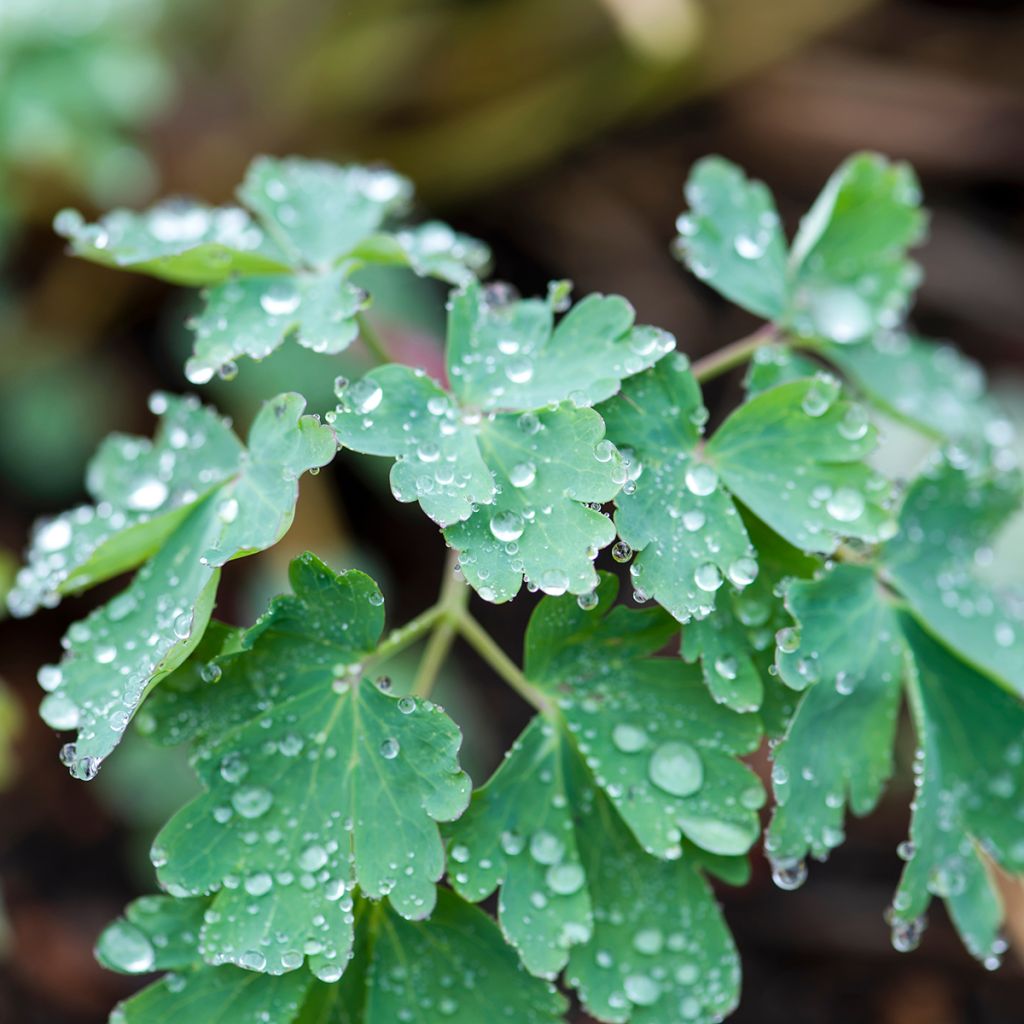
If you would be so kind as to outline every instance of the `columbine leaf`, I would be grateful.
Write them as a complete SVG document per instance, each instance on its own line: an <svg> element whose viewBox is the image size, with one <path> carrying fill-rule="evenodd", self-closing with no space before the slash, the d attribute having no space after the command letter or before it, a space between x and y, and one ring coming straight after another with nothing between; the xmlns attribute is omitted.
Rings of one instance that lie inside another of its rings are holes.
<svg viewBox="0 0 1024 1024"><path fill-rule="evenodd" d="M889 413L926 430L937 437L970 442L985 442L999 448L1009 442L1013 430L985 391L985 378L981 367L948 344L932 342L916 336L898 332L879 332L869 339L850 345L824 344L819 351L840 370L873 402Z"/></svg>
<svg viewBox="0 0 1024 1024"><path fill-rule="evenodd" d="M990 542L995 531L1020 504L1020 481L1017 476L957 467L939 458L918 478L906 496L900 516L900 533L887 544L882 555L885 571L925 626L957 651L978 670L989 674L1014 693L1024 696L1024 597L1019 593L996 591L976 574L991 556Z"/></svg>
<svg viewBox="0 0 1024 1024"><path fill-rule="evenodd" d="M600 407L609 437L628 458L631 481L616 500L615 524L621 539L638 553L630 569L636 589L653 598L681 622L708 613L714 605L716 592L725 578L741 590L758 575L754 552L744 525L728 492L718 486L715 471L694 457L706 415L699 388L683 356L669 357L625 384L620 395Z"/></svg>
<svg viewBox="0 0 1024 1024"><path fill-rule="evenodd" d="M820 364L788 346L780 343L760 346L752 355L744 380L744 386L748 399L786 382L813 377L821 370Z"/></svg>
<svg viewBox="0 0 1024 1024"><path fill-rule="evenodd" d="M76 777L92 778L121 735L146 694L165 675L181 664L199 641L212 610L220 567L236 556L263 549L275 543L291 523L301 472L328 463L335 452L334 434L312 417L301 415L305 402L299 395L285 393L265 405L251 427L248 450L244 450L220 422L187 401L176 403L158 395L158 408L166 405L170 418L152 449L146 441L121 438L105 447L90 468L90 488L100 503L95 510L71 512L70 520L85 520L84 539L69 528L58 537L71 554L65 565L53 556L55 530L70 517L54 520L37 531L29 563L34 574L24 589L51 595L132 567L155 550L123 592L70 627L63 641L67 652L59 666L46 666L40 673L40 682L50 692L41 705L41 716L56 730L79 730L76 742L65 747L62 758ZM203 466L194 451L209 439L211 463ZM194 484L211 488L199 497ZM96 518L104 520L102 530L91 527Z"/></svg>
<svg viewBox="0 0 1024 1024"><path fill-rule="evenodd" d="M914 172L906 163L891 163L877 154L861 153L846 160L836 171L801 222L790 254L790 276L793 299L787 322L800 334L820 337L839 343L851 343L873 335L877 329L897 327L920 280L920 268L907 257L907 250L922 240L927 220L920 208L920 189Z"/></svg>
<svg viewBox="0 0 1024 1024"><path fill-rule="evenodd" d="M477 903L501 886L498 910L502 930L530 972L551 979L566 965L570 946L587 940L592 931L592 905L574 829L574 811L567 785L566 760L574 756L563 731L538 715L516 741L489 782L474 793L469 809L448 831L452 839L449 849L449 876L456 891Z"/></svg>
<svg viewBox="0 0 1024 1024"><path fill-rule="evenodd" d="M231 721L216 720L216 730L200 747L196 767L207 791L178 813L157 837L153 855L161 882L177 893L216 893L201 936L201 952L208 963L232 962L254 970L281 973L299 968L305 958L319 978L337 980L352 946L352 888L374 899L387 895L393 908L408 918L427 917L435 904L435 883L443 871L443 850L436 823L458 817L469 798L469 782L456 763L461 734L437 706L411 697L397 698L358 678L358 665L375 647L383 621L382 600L374 583L358 571L337 575L308 554L292 564L293 595L275 599L266 615L244 637L241 650L219 661L221 699L231 712Z"/></svg>
<svg viewBox="0 0 1024 1024"><path fill-rule="evenodd" d="M95 262L143 272L181 284L212 286L204 293L205 309L191 324L197 334L193 356L186 363L186 376L195 384L207 383L216 372L229 372L238 357L264 358L294 332L299 343L318 352L336 353L348 346L358 333L356 316L368 303L368 297L348 279L365 263L406 266L416 273L458 284L468 283L490 260L486 246L436 223L392 234L385 229L389 221L407 208L413 191L410 182L391 171L305 160L262 157L252 162L237 195L255 216L238 207L211 208L188 202L163 203L143 214L117 210L90 226L74 211L63 211L55 221L55 230L71 239L73 253Z"/></svg>
<svg viewBox="0 0 1024 1024"><path fill-rule="evenodd" d="M550 985L527 975L489 916L442 889L430 921L411 923L380 906L373 907L361 900L355 909L359 928L358 951L340 983L321 984L303 970L274 978L228 967L203 967L193 946L191 956L174 965L176 972L121 1005L114 1019L126 1024L171 1024L191 1016L205 1024L392 1024L434 1024L441 1019L459 1024L479 1024L497 1005L508 1018L524 1024L555 1024L562 1019L566 1001ZM184 952L186 939L175 940Z"/></svg>
<svg viewBox="0 0 1024 1024"><path fill-rule="evenodd" d="M890 486L861 461L875 448L876 436L859 406L838 398L839 384L833 377L825 376L784 383L751 399L732 413L707 443L704 457L730 491L785 540L805 551L831 553L844 536L874 541L891 536L895 528L887 508L891 500Z"/></svg>
<svg viewBox="0 0 1024 1024"><path fill-rule="evenodd" d="M140 974L190 967L196 962L196 945L209 900L204 898L180 899L165 895L143 896L129 904L122 916L106 927L96 943L96 956L101 964L111 970L128 974Z"/></svg>
<svg viewBox="0 0 1024 1024"><path fill-rule="evenodd" d="M617 582L605 575L595 611L582 611L572 599L545 599L532 618L527 639L527 675L560 703L562 712L534 718L490 781L475 793L468 812L449 829L449 877L457 891L478 902L500 887L499 914L502 929L530 971L551 978L566 966L587 1007L603 1019L644 1021L653 1005L688 999L695 1019L709 1019L720 1002L735 1002L736 953L697 868L704 854L681 837L688 829L706 848L732 854L747 850L757 833L755 809L764 799L755 777L728 755L739 745L757 745L758 725L736 727L737 717L719 709L720 721L705 720L704 741L684 726L714 708L700 684L678 661L647 657L672 637L676 627L662 611L611 610ZM629 904L647 886L676 894L661 914L648 903ZM716 791L729 821L710 821L700 793ZM675 982L667 981L663 967L676 974Z"/></svg>
<svg viewBox="0 0 1024 1024"><path fill-rule="evenodd" d="M684 187L689 210L677 219L677 248L694 274L732 301L750 311L771 320L781 317L786 310L789 291L786 262L786 241L770 190L761 182L748 179L737 166L719 157L709 157L696 162Z"/></svg>
<svg viewBox="0 0 1024 1024"><path fill-rule="evenodd" d="M411 1024L435 1024L439 1019L460 1024L478 1024L498 1012L519 1024L554 1024L562 1019L567 1002L548 984L529 977L489 916L442 889L434 913L429 922L411 923L389 913L378 933L368 980L365 1024L390 1024L395 1021L407 1021Z"/></svg>
<svg viewBox="0 0 1024 1024"><path fill-rule="evenodd" d="M882 593L870 567L838 565L820 580L792 582L785 599L800 635L785 636L776 654L780 678L794 689L805 690L783 740L775 749L772 778L777 803L765 844L781 883L800 878L799 864L808 852L821 859L842 842L844 808L848 800L853 814L864 815L874 807L892 771L892 752L906 653L897 616Z"/></svg>
<svg viewBox="0 0 1024 1024"><path fill-rule="evenodd" d="M624 379L645 369L676 345L671 335L654 327L634 326L635 313L630 303L618 296L588 295L574 306L555 325L555 311L567 302L568 283L553 284L547 300L531 299L499 304L480 285L471 285L453 296L447 340L447 368L453 391L462 405L492 411L532 411L570 399L577 405L592 405L615 394Z"/></svg>
<svg viewBox="0 0 1024 1024"><path fill-rule="evenodd" d="M470 583L489 601L507 601L516 595L524 579L549 593L586 593L597 584L592 558L615 537L610 521L587 504L611 500L624 478L620 456L606 439L600 415L567 401L572 396L588 404L615 392L623 378L652 364L672 341L660 331L632 326L632 311L621 299L595 297L586 298L554 328L554 311L563 294L554 288L547 301L528 300L497 304L475 284L453 296L449 330L450 395L421 372L398 366L381 367L346 389L333 423L344 444L357 451L393 457L392 488L399 501L418 501L426 513L444 528L447 541L460 552L462 569Z"/></svg>
<svg viewBox="0 0 1024 1024"><path fill-rule="evenodd" d="M698 870L699 860L688 854L673 862L652 862L643 855L603 795L592 790L574 793L583 812L579 835L584 863L593 895L594 927L590 940L573 948L566 974L588 1011L601 1020L653 1024L668 1020L711 1022L723 1019L739 1001L740 965L736 948L708 883Z"/></svg>
<svg viewBox="0 0 1024 1024"><path fill-rule="evenodd" d="M204 1024L294 1024L313 979L301 972L278 978L258 975L226 966L216 968L202 967L168 975L119 1005L111 1016L111 1024L181 1024L182 1020L191 1019Z"/></svg>
<svg viewBox="0 0 1024 1024"><path fill-rule="evenodd" d="M921 920L934 894L943 899L970 953L996 967L1005 944L997 934L1003 911L983 858L983 852L1011 872L1024 872L1024 825L1020 812L1020 767L1024 759L1024 709L1018 699L1006 693L953 656L949 650L928 636L909 615L902 615L902 625L917 666L909 681L910 703L918 739L917 791L910 831L911 850L892 908L893 939L898 948L909 948L921 931Z"/></svg>
<svg viewBox="0 0 1024 1024"><path fill-rule="evenodd" d="M762 720L770 734L777 735L788 721L791 692L777 683L772 666L775 638L779 631L791 627L792 621L779 595L790 578L811 576L819 567L819 562L789 545L748 513L744 520L757 554L759 571L753 583L717 602L715 609L706 618L693 620L683 631L682 656L690 662L700 659L706 685L715 701L742 713L763 709Z"/></svg>
<svg viewBox="0 0 1024 1024"><path fill-rule="evenodd" d="M56 606L62 595L79 591L137 566L154 554L203 498L238 471L244 449L227 424L213 409L201 406L195 398L183 398L157 393L150 400L151 409L160 415L155 440L116 434L107 437L87 467L86 486L96 505L85 505L39 523L7 601L13 614L25 617L40 608Z"/></svg>
<svg viewBox="0 0 1024 1024"><path fill-rule="evenodd" d="M751 716L741 716L713 703L698 672L678 660L616 653L621 632L628 637L645 621L664 622L659 612L632 612L622 607L611 609L617 587L607 576L599 589L599 603L592 612L583 611L571 600L543 602L535 613L527 634L525 671L528 677L556 700L568 731L601 788L647 853L671 859L680 855L682 837L713 854L733 855L747 852L759 833L756 810L763 802L763 793L754 775L736 757L754 750L761 739L760 724ZM663 625L661 635L650 629L651 645L643 654L654 653L669 636ZM557 629L562 639L550 639Z"/></svg>
<svg viewBox="0 0 1024 1024"><path fill-rule="evenodd" d="M185 200L165 200L142 214L123 209L113 210L95 224L87 224L76 210L62 210L54 220L54 231L69 240L72 254L102 265L149 274L177 284L194 286L217 283L236 275L282 273L288 270L287 257L256 221L244 210L236 206L214 207Z"/></svg>

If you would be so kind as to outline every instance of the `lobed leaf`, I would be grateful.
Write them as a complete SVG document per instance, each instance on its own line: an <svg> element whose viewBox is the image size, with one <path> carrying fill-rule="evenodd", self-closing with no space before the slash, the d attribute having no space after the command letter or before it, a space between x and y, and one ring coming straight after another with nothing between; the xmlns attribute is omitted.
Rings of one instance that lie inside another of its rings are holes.
<svg viewBox="0 0 1024 1024"><path fill-rule="evenodd" d="M186 362L186 376L195 384L207 383L217 372L230 376L238 357L262 358L275 351L289 334L314 351L335 354L346 348L358 334L357 316L370 299L348 279L365 264L397 265L455 284L466 284L490 261L487 247L436 222L397 232L387 230L388 223L409 207L412 184L392 171L355 166L340 167L321 161L259 157L252 162L237 195L248 210L233 206L214 208L185 201L164 202L142 214L117 209L95 224L87 224L78 212L66 209L55 220L55 230L71 240L72 253L98 263L142 272L180 284L209 286L202 313L190 323L196 334L193 356Z"/></svg>
<svg viewBox="0 0 1024 1024"><path fill-rule="evenodd" d="M994 968L1006 946L997 933L1004 913L986 862L987 857L1014 874L1024 872L1024 824L1020 812L1021 765L1024 761L1024 708L1019 699L999 689L927 634L912 617L903 613L900 620L916 666L908 681L909 701L920 748L915 769L916 792L906 865L892 907L893 942L900 948L911 948L923 927L923 916L934 894L943 899L968 950Z"/></svg>
<svg viewBox="0 0 1024 1024"><path fill-rule="evenodd" d="M806 690L780 744L775 748L772 777L776 806L765 842L777 874L784 881L809 852L821 859L844 840L843 821L847 801L855 814L864 815L874 808L893 769L892 751L907 653L896 613L876 581L871 567L838 564L818 580L792 582L785 600L800 635L777 649L776 662L780 678L794 689Z"/></svg>
<svg viewBox="0 0 1024 1024"><path fill-rule="evenodd" d="M107 443L89 468L90 488L99 505L51 521L36 531L26 573L10 601L20 613L36 599L48 603L64 588L79 588L146 561L124 591L70 627L63 641L66 652L60 664L40 670L40 682L48 692L40 708L43 719L56 730L77 730L77 740L63 749L61 758L77 778L92 778L115 746L149 690L184 661L202 635L212 610L220 569L230 558L264 549L277 541L291 523L301 472L330 462L336 448L333 432L302 412L306 402L296 394L284 394L265 404L252 426L245 450L221 422L194 403L157 396L157 408L169 413L156 442L117 437ZM70 523L85 522L85 534L77 534ZM205 459L195 453L210 444Z"/></svg>
<svg viewBox="0 0 1024 1024"><path fill-rule="evenodd" d="M920 270L907 256L907 250L922 240L926 224L916 177L908 164L890 162L877 154L859 153L846 160L833 174L800 225L787 259L785 240L771 194L762 183L749 180L739 168L718 156L696 162L684 189L691 209L679 217L677 248L695 275L737 304L801 336L842 344L857 342L899 325L920 278Z"/></svg>
<svg viewBox="0 0 1024 1024"><path fill-rule="evenodd" d="M786 241L771 192L762 182L748 179L740 168L722 157L704 157L694 164L683 191L690 208L677 219L677 249L693 273L734 303L769 320L779 319L785 313L789 300L786 258Z"/></svg>
<svg viewBox="0 0 1024 1024"><path fill-rule="evenodd" d="M697 682L677 660L649 658L676 630L663 612L613 609L616 581L607 575L600 583L597 608L586 612L568 598L543 600L529 623L525 672L533 682L559 700L560 712L533 719L489 782L475 793L466 814L449 829L449 877L456 891L477 902L500 890L498 905L501 928L530 971L552 979L564 967L588 1010L604 1020L662 1020L666 1007L685 1005L691 1019L710 1020L737 1000L738 970L735 950L711 894L697 870L707 859L735 881L739 876L730 862L750 846L757 834L756 809L764 799L755 777L728 755L757 744L758 727L712 705ZM711 728L688 729L685 722L709 726L708 713L719 716ZM647 899L656 891L674 893L672 901ZM726 857L709 856L682 836ZM649 713L658 700L658 717Z"/></svg>
<svg viewBox="0 0 1024 1024"><path fill-rule="evenodd" d="M698 386L683 355L662 359L657 366L627 382L618 396L599 407L610 439L627 455L631 482L616 500L615 526L622 540L638 553L629 569L637 591L656 600L682 623L709 613L715 604L716 592L726 578L738 590L748 585L758 575L755 554L742 520L729 494L717 485L716 473L696 454L706 413Z"/></svg>
<svg viewBox="0 0 1024 1024"><path fill-rule="evenodd" d="M892 163L878 154L860 153L849 158L836 170L800 224L791 249L789 270L793 301L785 322L799 334L818 337L837 343L851 343L874 335L879 328L894 328L902 320L921 275L918 265L907 258L907 250L923 239L927 220L920 208L920 189L915 173L907 163Z"/></svg>
<svg viewBox="0 0 1024 1024"><path fill-rule="evenodd" d="M615 393L623 378L652 364L673 342L661 332L632 326L633 312L622 299L590 296L554 325L554 313L563 291L554 287L548 299L500 303L473 284L453 296L448 339L450 394L420 371L398 366L384 366L346 388L332 421L344 445L357 451L394 458L391 487L399 501L418 501L425 512L445 529L446 541L460 552L460 563L467 579L485 599L500 602L513 598L524 580L550 594L587 593L598 581L592 564L598 550L611 542L615 533L608 519L591 506L614 498L624 478L620 456L605 438L601 417L591 409L578 407Z"/></svg>
<svg viewBox="0 0 1024 1024"><path fill-rule="evenodd" d="M758 395L735 410L709 440L704 457L726 487L760 519L792 545L809 552L832 553L844 536L874 542L891 536L896 529L888 506L892 503L891 487L862 461L876 445L876 434L859 406L838 398L839 386L836 379L823 375L814 378L787 382Z"/></svg>
<svg viewBox="0 0 1024 1024"><path fill-rule="evenodd" d="M1019 477L965 466L961 468L944 458L936 459L909 489L900 514L900 533L885 546L881 560L886 574L908 601L912 611L922 624L977 670L991 676L1011 692L1024 696L1024 597L1018 592L997 590L982 580L978 572L993 556L989 544L995 531L1020 504L1021 489Z"/></svg>
<svg viewBox="0 0 1024 1024"><path fill-rule="evenodd" d="M550 985L528 976L488 916L443 889L430 921L410 922L381 907L373 908L362 900L356 908L359 928L358 952L340 982L325 985L303 970L273 978L228 966L204 967L193 949L191 963L176 965L175 972L121 1004L110 1019L117 1024L172 1024L190 1016L204 1024L394 1024L432 1024L441 1018L459 1024L477 1024L497 1007L506 1018L527 1024L554 1024L562 1019L566 1002Z"/></svg>
<svg viewBox="0 0 1024 1024"><path fill-rule="evenodd" d="M334 573L312 555L294 561L290 577L295 594L277 598L263 618L242 637L241 649L220 659L219 700L225 715L210 714L195 764L206 791L177 813L157 837L152 856L162 884L177 894L215 894L201 934L200 951L209 964L230 963L274 975L295 970L306 960L316 975L330 982L339 978L353 941L352 890L376 900L386 895L399 914L409 918L426 918L435 904L435 883L443 871L443 850L436 823L458 817L469 798L469 782L456 763L461 734L436 705L410 697L396 698L359 679L359 664L375 648L383 622L382 600L374 583L360 572Z"/></svg>

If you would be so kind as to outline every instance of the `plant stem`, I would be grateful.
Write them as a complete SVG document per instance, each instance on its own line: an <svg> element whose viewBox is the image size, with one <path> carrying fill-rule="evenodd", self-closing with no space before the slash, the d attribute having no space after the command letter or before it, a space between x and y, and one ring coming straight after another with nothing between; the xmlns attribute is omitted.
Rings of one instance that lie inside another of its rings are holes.
<svg viewBox="0 0 1024 1024"><path fill-rule="evenodd" d="M439 601L405 624L391 631L364 664L364 668L384 662L409 647L434 628L445 612Z"/></svg>
<svg viewBox="0 0 1024 1024"><path fill-rule="evenodd" d="M411 691L416 696L427 697L431 692L439 672L446 658L457 632L457 620L465 612L469 597L469 590L465 583L456 573L459 552L450 549L446 560L442 585L437 605L442 609L442 615L435 625L422 656Z"/></svg>
<svg viewBox="0 0 1024 1024"><path fill-rule="evenodd" d="M776 340L779 333L773 324L765 324L750 334L734 341L692 363L691 372L698 382L704 383L721 375L747 361L757 349Z"/></svg>
<svg viewBox="0 0 1024 1024"><path fill-rule="evenodd" d="M461 635L501 678L525 700L541 713L549 715L555 710L548 698L526 678L524 674L496 643L486 631L467 611L463 611L456 621L457 630Z"/></svg>
<svg viewBox="0 0 1024 1024"><path fill-rule="evenodd" d="M361 312L356 315L360 337L368 351L375 357L380 364L386 364L394 361L386 345L380 335L372 325L366 315Z"/></svg>

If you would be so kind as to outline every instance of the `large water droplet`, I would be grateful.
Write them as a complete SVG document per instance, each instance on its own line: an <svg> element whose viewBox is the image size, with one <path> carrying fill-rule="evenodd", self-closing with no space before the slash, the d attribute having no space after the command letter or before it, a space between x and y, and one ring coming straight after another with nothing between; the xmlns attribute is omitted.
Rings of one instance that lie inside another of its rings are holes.
<svg viewBox="0 0 1024 1024"><path fill-rule="evenodd" d="M662 790L676 796L687 796L699 790L703 782L703 763L697 750L691 744L680 741L671 741L658 746L651 755L648 767L648 773L652 782Z"/></svg>

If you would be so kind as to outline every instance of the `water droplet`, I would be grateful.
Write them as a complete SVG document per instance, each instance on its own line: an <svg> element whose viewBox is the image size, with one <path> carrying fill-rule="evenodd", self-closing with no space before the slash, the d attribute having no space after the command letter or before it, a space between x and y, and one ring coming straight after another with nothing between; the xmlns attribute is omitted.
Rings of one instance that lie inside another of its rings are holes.
<svg viewBox="0 0 1024 1024"><path fill-rule="evenodd" d="M923 915L911 921L907 921L896 918L891 922L891 942L894 949L899 952L910 952L917 948L927 926L927 919Z"/></svg>
<svg viewBox="0 0 1024 1024"><path fill-rule="evenodd" d="M374 411L381 403L383 396L383 389L371 377L365 377L346 388L344 395L344 400L356 413L364 415Z"/></svg>
<svg viewBox="0 0 1024 1024"><path fill-rule="evenodd" d="M155 962L155 952L149 939L139 928L126 921L120 920L110 925L101 935L97 945L97 953L103 962L118 970L132 974L145 973L154 969Z"/></svg>
<svg viewBox="0 0 1024 1024"><path fill-rule="evenodd" d="M804 860L796 858L783 858L779 859L769 858L773 881L778 888L789 891L794 890L803 885L807 877L807 866Z"/></svg>
<svg viewBox="0 0 1024 1024"><path fill-rule="evenodd" d="M664 935L659 928L654 927L642 929L635 934L633 940L633 948L645 955L655 955L661 952L664 946Z"/></svg>
<svg viewBox="0 0 1024 1024"><path fill-rule="evenodd" d="M555 893L559 895L570 895L580 890L584 884L585 876L583 869L578 863L564 863L550 866L545 876L548 887Z"/></svg>
<svg viewBox="0 0 1024 1024"><path fill-rule="evenodd" d="M389 737L382 742L379 749L381 756L388 760L392 760L396 758L400 751L400 745L398 740L393 737Z"/></svg>
<svg viewBox="0 0 1024 1024"><path fill-rule="evenodd" d="M626 563L632 558L633 550L625 541L619 540L612 546L611 551L612 558L617 562L622 563Z"/></svg>
<svg viewBox="0 0 1024 1024"><path fill-rule="evenodd" d="M490 530L493 536L498 540L505 543L517 540L521 537L524 531L524 524L521 516L513 511L507 510L494 515L490 521Z"/></svg>
<svg viewBox="0 0 1024 1024"><path fill-rule="evenodd" d="M300 294L294 282L288 279L283 279L270 285L260 297L259 302L264 312L271 316L284 316L294 313L299 307L301 300Z"/></svg>
<svg viewBox="0 0 1024 1024"><path fill-rule="evenodd" d="M164 482L155 478L148 478L138 483L129 494L126 500L128 507L141 511L153 511L161 507L169 495L168 488Z"/></svg>
<svg viewBox="0 0 1024 1024"><path fill-rule="evenodd" d="M863 513L866 505L864 496L858 491L848 487L839 487L826 502L826 510L831 517L841 522L852 522L858 519Z"/></svg>
<svg viewBox="0 0 1024 1024"><path fill-rule="evenodd" d="M517 488L525 488L530 486L534 483L536 476L536 468L532 462L522 462L514 465L509 473L509 479L513 486Z"/></svg>
<svg viewBox="0 0 1024 1024"><path fill-rule="evenodd" d="M237 813L244 818L253 819L260 817L268 811L273 802L273 796L267 789L257 786L249 786L238 790L232 795L231 803Z"/></svg>
<svg viewBox="0 0 1024 1024"><path fill-rule="evenodd" d="M569 577L564 571L557 569L552 569L543 573L538 581L538 585L542 591L550 596L560 596L567 591L569 584Z"/></svg>
<svg viewBox="0 0 1024 1024"><path fill-rule="evenodd" d="M819 373L813 380L805 393L801 405L805 414L814 418L822 417L832 406L839 394L841 383L831 374Z"/></svg>
<svg viewBox="0 0 1024 1024"><path fill-rule="evenodd" d="M735 587L742 588L750 584L756 579L758 572L758 566L754 557L742 556L731 563L727 570L727 575L730 581Z"/></svg>
<svg viewBox="0 0 1024 1024"><path fill-rule="evenodd" d="M702 590L706 592L714 592L719 589L723 582L721 573L717 566L710 562L708 562L699 566L694 573L694 580L697 586Z"/></svg>
<svg viewBox="0 0 1024 1024"><path fill-rule="evenodd" d="M565 852L565 844L553 834L545 830L539 830L531 836L529 847L531 856L538 864L553 865L561 861Z"/></svg>
<svg viewBox="0 0 1024 1024"><path fill-rule="evenodd" d="M687 470L684 478L687 489L696 496L708 496L716 490L718 483L718 476L716 472L711 466L704 463L694 463Z"/></svg>
<svg viewBox="0 0 1024 1024"><path fill-rule="evenodd" d="M703 764L697 749L688 743L680 741L673 741L659 745L652 754L648 766L648 773L652 782L662 790L676 796L687 796L699 790L703 782Z"/></svg>
<svg viewBox="0 0 1024 1024"><path fill-rule="evenodd" d="M641 974L629 974L624 980L624 989L627 999L635 1005L642 1006L653 1005L660 998L660 986L654 979L647 975Z"/></svg>
<svg viewBox="0 0 1024 1024"><path fill-rule="evenodd" d="M621 751L627 753L637 752L645 747L648 742L648 735L642 728L626 723L618 723L614 728L612 734L613 744Z"/></svg>

